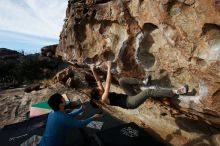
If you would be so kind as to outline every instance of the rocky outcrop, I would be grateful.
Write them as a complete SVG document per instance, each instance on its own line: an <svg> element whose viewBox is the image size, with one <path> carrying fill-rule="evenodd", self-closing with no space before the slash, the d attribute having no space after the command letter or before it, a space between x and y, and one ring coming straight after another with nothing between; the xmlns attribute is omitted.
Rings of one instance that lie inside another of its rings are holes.
<svg viewBox="0 0 220 146"><path fill-rule="evenodd" d="M88 68L77 67L77 65L71 65L71 66L66 68L63 70L59 72L54 76L53 81L54 83L58 83L58 82L62 83L68 87L75 88L75 89L84 88L90 88L89 84L90 85L95 83L95 81L92 75L88 70Z"/></svg>
<svg viewBox="0 0 220 146"><path fill-rule="evenodd" d="M192 109L204 113L220 116L220 35L220 5L219 1L213 0L201 0L197 1L191 0L167 0L163 1L151 0L131 0L125 1L121 0L109 1L69 0L68 7L66 11L66 18L64 24L56 54L66 60L71 61L76 61L79 63L86 63L90 62L98 64L106 60L112 60L114 65L114 71L120 76L130 76L139 78L143 78L149 74L158 81L157 84L166 87L177 87L186 83L190 85L190 90L194 90L196 94L191 96L183 96L172 102L181 108Z"/></svg>
<svg viewBox="0 0 220 146"><path fill-rule="evenodd" d="M196 119L184 124L180 121L184 121L185 117L174 117L175 122L170 122L165 117L165 121L159 118L164 110L160 108L160 103L148 108L148 101L134 111L102 105L100 105L124 121L130 120L135 122L142 126L146 125L152 128L164 139L175 145L190 145L197 144L204 140L210 141L207 145L215 145L216 143L209 139L219 140L219 137L207 137L202 134L196 138L192 134L198 131L190 131L187 136L186 131L194 128L192 123L196 124L200 120L213 125L220 125L220 40L220 2L217 0L152 0L94 0L69 0L64 25L60 35L60 41L56 51L56 56L62 56L62 59L83 65L90 64L95 64L103 71L107 70L102 65L102 61L111 60L113 64L112 72L117 79L122 76L135 77L141 79L150 74L157 85L170 88L174 87L178 87L184 84L189 84L191 94L185 96L181 96L177 99L173 99L164 107L170 109L175 108L177 111L197 117ZM193 126L188 129L186 126Z"/></svg>
<svg viewBox="0 0 220 146"><path fill-rule="evenodd" d="M25 86L24 92L31 93L29 92L40 90L40 84L32 84L34 85L30 85L26 87Z"/></svg>
<svg viewBox="0 0 220 146"><path fill-rule="evenodd" d="M42 48L41 49L41 55L43 56L50 57L54 57L55 55L57 44L54 45L46 46Z"/></svg>

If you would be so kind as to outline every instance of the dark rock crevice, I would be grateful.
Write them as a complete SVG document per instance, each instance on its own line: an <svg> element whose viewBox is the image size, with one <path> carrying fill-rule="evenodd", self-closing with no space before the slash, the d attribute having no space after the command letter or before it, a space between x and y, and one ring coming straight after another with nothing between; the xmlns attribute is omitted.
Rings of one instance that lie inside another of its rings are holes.
<svg viewBox="0 0 220 146"><path fill-rule="evenodd" d="M220 25L208 23L205 23L202 28L202 31L201 36L206 35L211 31L215 31L213 32L218 33L220 34Z"/></svg>
<svg viewBox="0 0 220 146"><path fill-rule="evenodd" d="M159 28L155 25L150 23L145 23L142 30L143 35L143 39L141 41L139 45L139 47L136 54L137 54L137 62L138 62L144 66L144 68L149 69L153 66L155 62L155 58L153 54L148 52L150 51L149 50L154 43L155 43L151 35L151 32L156 29L157 29Z"/></svg>
<svg viewBox="0 0 220 146"><path fill-rule="evenodd" d="M74 26L74 30L76 38L79 42L83 42L86 38L85 29L85 22L84 24L80 23L82 24L75 24Z"/></svg>

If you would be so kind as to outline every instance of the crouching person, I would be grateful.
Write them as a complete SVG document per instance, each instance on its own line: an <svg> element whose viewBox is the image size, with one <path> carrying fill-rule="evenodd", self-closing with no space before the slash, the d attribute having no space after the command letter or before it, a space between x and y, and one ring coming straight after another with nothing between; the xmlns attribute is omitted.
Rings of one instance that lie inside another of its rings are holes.
<svg viewBox="0 0 220 146"><path fill-rule="evenodd" d="M68 114L64 112L65 110L66 103L64 99L61 94L56 93L49 98L48 102L49 106L54 110L50 113L49 112L46 128L44 134L41 140L39 145L42 146L64 146L66 137L69 130L70 129L74 127L78 127L80 128L85 126L92 121L97 118L100 118L101 116L100 114L96 114L84 120L79 120L73 119L73 116L75 116L83 112L83 108L82 107L69 113Z"/></svg>

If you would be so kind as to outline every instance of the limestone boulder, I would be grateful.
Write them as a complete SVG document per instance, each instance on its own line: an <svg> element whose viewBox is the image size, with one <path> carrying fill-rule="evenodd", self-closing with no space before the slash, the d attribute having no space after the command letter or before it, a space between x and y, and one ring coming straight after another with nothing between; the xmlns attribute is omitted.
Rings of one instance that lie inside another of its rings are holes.
<svg viewBox="0 0 220 146"><path fill-rule="evenodd" d="M216 0L167 0L163 1L155 0L141 0L124 1L120 0L110 1L79 1L69 0L66 16L62 32L61 31L59 44L56 51L56 56L62 56L63 60L74 61L83 64L94 63L103 70L107 69L101 66L102 62L110 59L113 63L113 70L119 77L124 76L136 77L142 79L147 75L151 74L153 79L157 80L157 84L164 87L178 87L184 84L189 84L190 91L194 90L194 94L189 97L184 96L172 101L176 106L184 108L191 109L207 114L220 115L220 33L220 3Z"/></svg>

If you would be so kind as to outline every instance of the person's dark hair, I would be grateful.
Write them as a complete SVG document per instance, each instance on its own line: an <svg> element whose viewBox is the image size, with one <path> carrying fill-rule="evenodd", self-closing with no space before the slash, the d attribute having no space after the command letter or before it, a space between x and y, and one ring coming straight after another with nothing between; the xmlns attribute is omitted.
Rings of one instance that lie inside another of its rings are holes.
<svg viewBox="0 0 220 146"><path fill-rule="evenodd" d="M92 89L91 94L90 92L91 99L95 100L99 100L100 99L99 90L97 88L93 88L95 89Z"/></svg>
<svg viewBox="0 0 220 146"><path fill-rule="evenodd" d="M57 93L54 94L50 97L48 101L48 105L55 111L58 111L59 109L59 104L63 101L61 99L63 98L61 94Z"/></svg>

